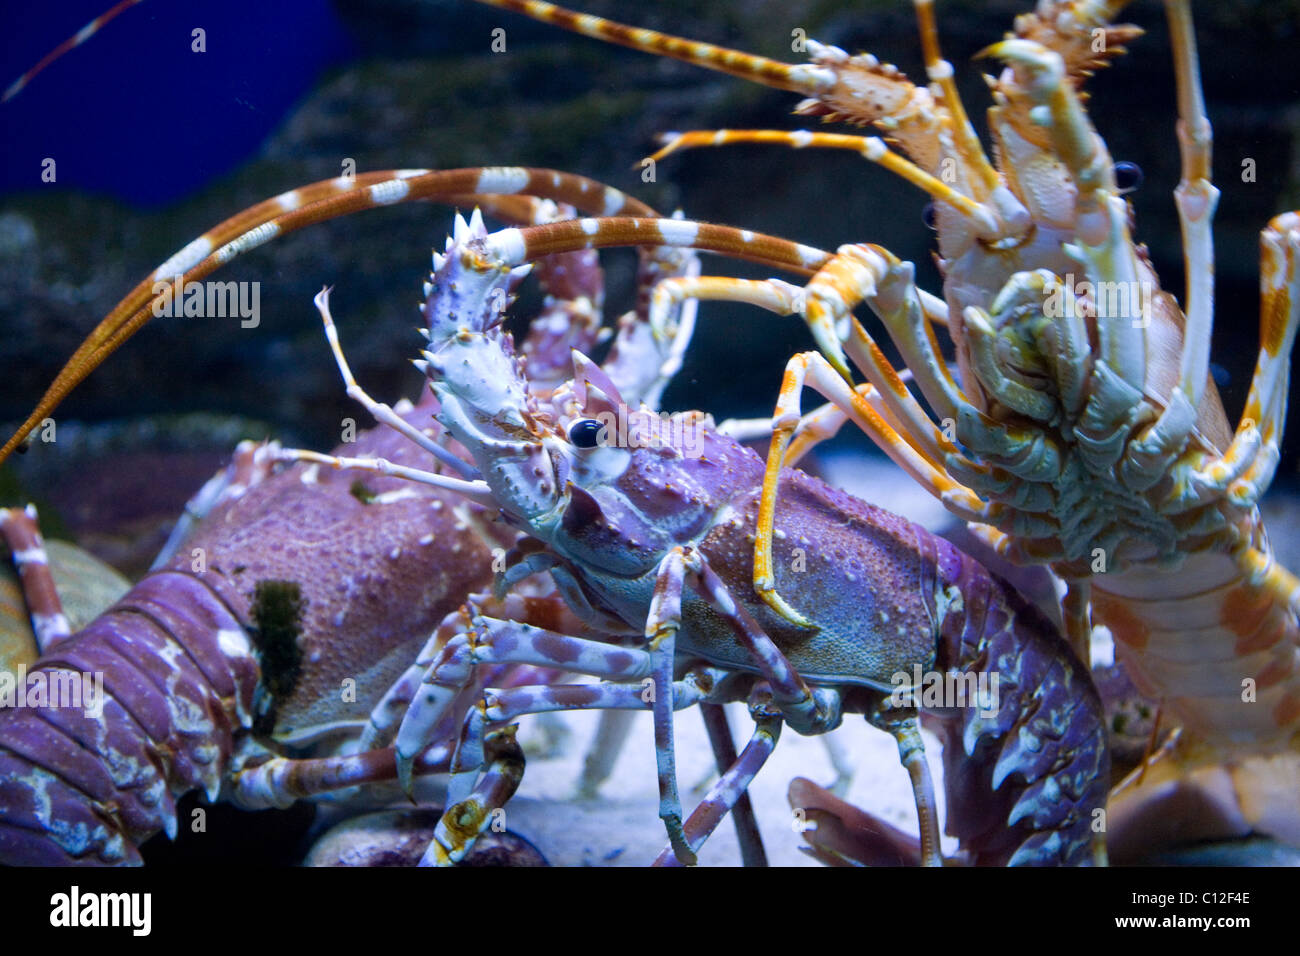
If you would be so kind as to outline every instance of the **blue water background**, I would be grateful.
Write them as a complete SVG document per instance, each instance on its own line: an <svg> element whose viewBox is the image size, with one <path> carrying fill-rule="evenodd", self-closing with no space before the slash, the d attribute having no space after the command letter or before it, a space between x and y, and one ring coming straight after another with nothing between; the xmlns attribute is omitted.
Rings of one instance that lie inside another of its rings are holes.
<svg viewBox="0 0 1300 956"><path fill-rule="evenodd" d="M184 2L177 0L146 0L110 21L100 32L46 68L12 100L0 105L0 195L32 190L77 189L109 195L141 207L156 206L180 198L231 169L253 153L326 69L351 57L355 47L327 0L235 0ZM59 4L0 3L0 84L4 87L93 18L111 8L114 0L63 0ZM40 181L43 159L56 160L57 180L53 186ZM206 53L192 52L192 29L206 30Z"/></svg>

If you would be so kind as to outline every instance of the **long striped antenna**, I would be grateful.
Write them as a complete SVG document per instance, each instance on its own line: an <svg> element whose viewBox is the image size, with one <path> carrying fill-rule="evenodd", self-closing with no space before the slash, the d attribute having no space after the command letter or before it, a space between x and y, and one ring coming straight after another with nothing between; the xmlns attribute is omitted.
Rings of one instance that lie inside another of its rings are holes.
<svg viewBox="0 0 1300 956"><path fill-rule="evenodd" d="M142 0L122 0L107 11L93 19L48 53L37 63L11 83L0 97L0 103L8 101L18 94L38 74L69 51L83 43L100 30L109 22L128 9L144 1Z"/></svg>
<svg viewBox="0 0 1300 956"><path fill-rule="evenodd" d="M811 96L825 88L835 77L830 72L805 64L794 65L728 48L627 25L592 15L579 13L541 0L476 0L486 5L506 10L586 36L645 52L662 55L769 86Z"/></svg>
<svg viewBox="0 0 1300 956"><path fill-rule="evenodd" d="M514 167L475 167L452 170L393 170L330 179L288 191L246 209L199 236L151 272L90 333L51 384L33 412L0 449L1 464L78 384L153 317L155 304L245 252L298 229L364 209L419 200L469 204L485 197L499 205L500 196L532 196L567 203L586 213L615 218L603 237L617 245L679 245L694 246L808 276L831 257L825 251L750 232L662 218L647 205L592 179L555 170ZM596 229L607 220L583 219L557 233L539 233L536 242L555 241L555 250L534 249L532 257L598 243L581 229ZM572 233L576 228L581 239L574 246Z"/></svg>
<svg viewBox="0 0 1300 956"><path fill-rule="evenodd" d="M868 159L882 165L957 209L985 240L1000 240L1015 231L1017 223L1006 223L985 202L1001 183L997 172L987 158L958 97L951 64L941 57L932 0L914 0L928 75L941 95L940 103L925 86L918 87L897 68L869 54L853 56L838 48L807 40L810 63L790 64L711 44L694 41L571 11L540 0L477 0L486 5L511 11L593 38L676 59L756 83L805 94L795 113L882 129L907 158L886 148L882 139L780 131L715 131L712 141L704 131L694 132L656 155L661 156L684 146L715 146L730 142L778 142L797 147L807 145L854 149ZM938 180L939 164L949 157L958 166L953 185Z"/></svg>
<svg viewBox="0 0 1300 956"><path fill-rule="evenodd" d="M655 210L617 190L589 178L552 170L515 167L473 167L446 171L392 170L329 179L285 192L246 209L205 232L150 272L89 334L56 377L32 413L0 449L1 464L60 402L113 352L153 318L155 303L178 294L187 282L198 281L241 254L298 229L361 210L411 201L476 202L484 196L525 195L565 202L587 213L657 218Z"/></svg>

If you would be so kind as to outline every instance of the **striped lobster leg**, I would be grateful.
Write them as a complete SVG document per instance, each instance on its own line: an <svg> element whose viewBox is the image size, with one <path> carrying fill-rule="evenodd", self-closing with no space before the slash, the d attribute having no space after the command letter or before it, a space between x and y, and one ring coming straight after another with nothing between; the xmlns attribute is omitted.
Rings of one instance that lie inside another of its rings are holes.
<svg viewBox="0 0 1300 956"><path fill-rule="evenodd" d="M49 565L49 559L39 527L37 511L34 505L29 504L25 509L0 509L0 532L9 548L19 572L24 598L30 613L38 653L44 653L69 636L70 630Z"/></svg>
<svg viewBox="0 0 1300 956"><path fill-rule="evenodd" d="M732 747L727 765L719 767L720 777L683 824L684 839L690 852L697 853L728 812L734 812L742 801L748 800L748 787L774 750L779 739L783 721L780 710L772 704L770 688L760 684L749 694L748 707L755 726L750 740L741 754L736 756L728 735L727 745ZM653 866L680 866L681 862L670 844L655 860ZM718 704L700 703L702 713L725 713ZM745 865L766 865L765 860L751 860L746 856ZM746 845L742 837L742 852Z"/></svg>

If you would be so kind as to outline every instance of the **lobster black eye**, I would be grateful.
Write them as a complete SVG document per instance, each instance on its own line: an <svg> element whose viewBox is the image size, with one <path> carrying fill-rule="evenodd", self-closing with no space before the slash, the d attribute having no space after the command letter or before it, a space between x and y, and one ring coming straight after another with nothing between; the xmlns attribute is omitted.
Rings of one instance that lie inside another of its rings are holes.
<svg viewBox="0 0 1300 956"><path fill-rule="evenodd" d="M596 420L585 419L574 422L569 429L569 441L578 448L593 448L603 444L604 425Z"/></svg>
<svg viewBox="0 0 1300 956"><path fill-rule="evenodd" d="M1125 192L1137 189L1141 186L1144 178L1142 170L1137 164L1126 161L1121 161L1114 164L1113 171L1118 189Z"/></svg>
<svg viewBox="0 0 1300 956"><path fill-rule="evenodd" d="M922 210L922 220L926 227L932 229L936 229L936 212L934 202L928 202Z"/></svg>

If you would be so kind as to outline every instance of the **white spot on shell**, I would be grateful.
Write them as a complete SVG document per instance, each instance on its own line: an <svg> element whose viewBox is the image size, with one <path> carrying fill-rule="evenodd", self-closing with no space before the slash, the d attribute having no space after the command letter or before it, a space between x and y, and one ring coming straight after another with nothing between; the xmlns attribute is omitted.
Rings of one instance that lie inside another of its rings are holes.
<svg viewBox="0 0 1300 956"><path fill-rule="evenodd" d="M409 184L402 180L389 180L374 184L369 187L369 192L373 201L379 205L386 205L395 203L407 196L410 190Z"/></svg>
<svg viewBox="0 0 1300 956"><path fill-rule="evenodd" d="M698 232L698 224L691 221L672 220L660 219L657 223L659 230L665 241L671 245L689 246L695 242Z"/></svg>
<svg viewBox="0 0 1300 956"><path fill-rule="evenodd" d="M525 261L527 254L526 242L520 229L516 228L507 228L494 233L487 238L486 245L500 259L507 263L514 264L519 264Z"/></svg>
<svg viewBox="0 0 1300 956"><path fill-rule="evenodd" d="M951 63L945 60L940 60L935 64L927 68L927 73L930 80L938 82L952 78L954 71Z"/></svg>
<svg viewBox="0 0 1300 956"><path fill-rule="evenodd" d="M834 86L837 81L836 72L829 68L802 64L791 68L791 79L803 89L810 85L820 89L827 89Z"/></svg>
<svg viewBox="0 0 1300 956"><path fill-rule="evenodd" d="M404 500L422 497L419 492L411 488L402 488L375 495L370 501L371 505L379 504L384 505Z"/></svg>
<svg viewBox="0 0 1300 956"><path fill-rule="evenodd" d="M529 179L529 173L521 167L499 167L487 167L482 170L476 185L476 192L483 193L495 193L512 194L520 192L527 186Z"/></svg>
<svg viewBox="0 0 1300 956"><path fill-rule="evenodd" d="M825 253L821 250L801 244L796 244L796 253L798 254L803 265L813 269L825 259Z"/></svg>
<svg viewBox="0 0 1300 956"><path fill-rule="evenodd" d="M218 645L223 654L229 657L236 657L247 656L251 654L251 649L246 633L240 629L220 629L217 634Z"/></svg>
<svg viewBox="0 0 1300 956"><path fill-rule="evenodd" d="M154 274L154 279L169 279L190 269L204 259L211 252L212 246L211 241L208 237L204 236L190 242L184 248L160 265Z"/></svg>
<svg viewBox="0 0 1300 956"><path fill-rule="evenodd" d="M267 222L245 233L218 249L216 255L218 262L223 263L240 254L263 244L275 237L280 231L279 225L274 222Z"/></svg>
<svg viewBox="0 0 1300 956"><path fill-rule="evenodd" d="M865 158L871 161L877 161L887 153L887 147L883 140L877 137L870 137L863 141L862 152Z"/></svg>

